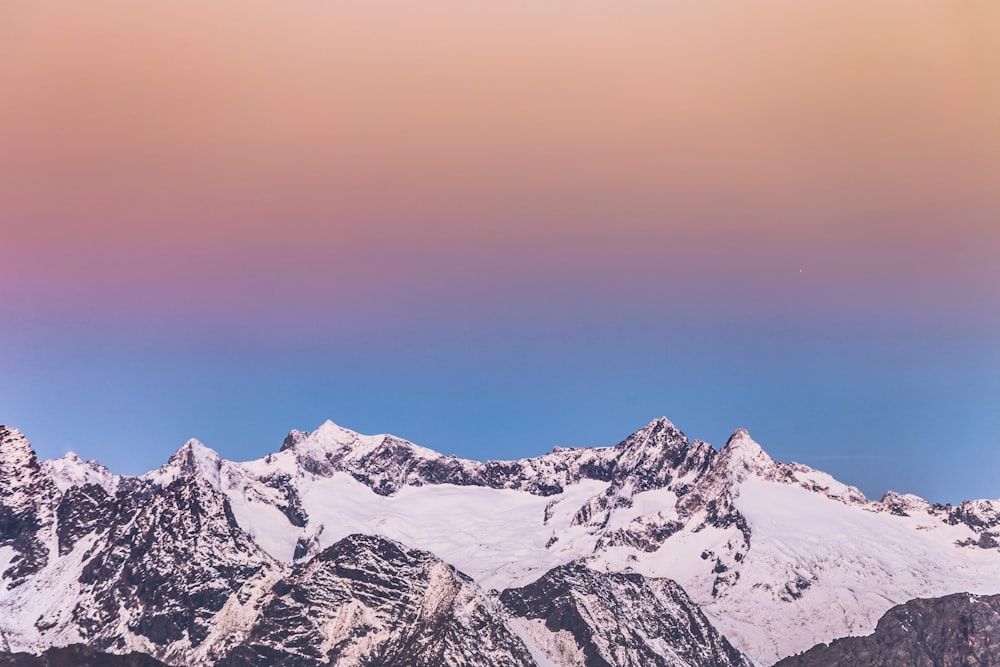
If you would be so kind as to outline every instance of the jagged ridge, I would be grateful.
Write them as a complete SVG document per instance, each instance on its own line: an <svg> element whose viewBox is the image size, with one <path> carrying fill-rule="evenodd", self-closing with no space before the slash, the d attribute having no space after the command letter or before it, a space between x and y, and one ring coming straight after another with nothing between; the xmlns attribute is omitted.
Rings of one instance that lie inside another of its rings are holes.
<svg viewBox="0 0 1000 667"><path fill-rule="evenodd" d="M675 579L731 642L761 664L844 634L868 631L894 601L964 590L1000 592L998 553L992 541L998 517L993 501L971 501L956 507L932 505L914 496L890 494L875 502L818 470L774 461L741 429L719 450L688 437L661 417L613 447L557 449L534 459L484 463L447 457L391 436L363 436L328 423L311 433L291 432L279 452L246 464L227 461L197 441L189 441L161 468L139 478L115 477L95 463L72 456L40 464L22 436L9 428L0 430L0 518L0 647L37 650L82 641L114 651L141 650L169 663L197 665L291 649L295 660L318 660L329 627L301 626L300 649L257 628L264 609L285 610L271 592L280 581L308 596L305 580L294 583L294 572L323 571L324 554L354 533L391 537L405 553L425 553L468 574L470 582L455 574L491 626L515 638L499 652L515 664L520 641L537 662L556 649L556 664L576 664L629 636L620 655L600 658L612 664L651 663L669 654L668 647L627 633L612 620L621 613L639 617L662 602L668 579ZM590 597L604 611L595 615L592 640L553 623L552 635L535 636L536 623L504 606L489 590L523 589L570 564L601 576L600 590L622 589L621 601ZM421 571L404 560L385 567ZM427 650L429 664L445 654ZM347 654L361 655L357 640Z"/></svg>

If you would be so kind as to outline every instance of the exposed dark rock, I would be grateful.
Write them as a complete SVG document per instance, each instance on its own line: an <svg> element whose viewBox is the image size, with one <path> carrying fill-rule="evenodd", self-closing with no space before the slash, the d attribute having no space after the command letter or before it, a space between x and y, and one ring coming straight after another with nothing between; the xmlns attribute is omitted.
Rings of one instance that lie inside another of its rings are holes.
<svg viewBox="0 0 1000 667"><path fill-rule="evenodd" d="M247 638L220 661L218 667L249 667L271 665L354 665L424 667L458 665L528 666L535 664L519 639L508 631L501 618L495 614L471 580L428 552L409 549L398 543L375 536L353 535L335 544L292 570L290 575L277 582Z"/></svg>
<svg viewBox="0 0 1000 667"><path fill-rule="evenodd" d="M934 508L944 515L943 520L951 525L964 524L980 535L978 539L969 539L961 543L961 546L973 546L985 549L993 549L1000 546L996 536L1000 533L1000 506L989 500L962 501L957 507L935 505Z"/></svg>
<svg viewBox="0 0 1000 667"><path fill-rule="evenodd" d="M667 487L677 478L689 475L698 476L707 470L717 453L709 444L699 441L689 442L686 436L667 419L661 418L655 420L614 447L615 454L614 473L615 481L619 483L629 482L637 492Z"/></svg>
<svg viewBox="0 0 1000 667"><path fill-rule="evenodd" d="M799 655L786 658L776 663L775 667L963 667L1000 665L1000 595L980 596L961 593L938 598L913 600L890 609L879 621L873 634L863 637L848 637L835 640L830 644L820 644Z"/></svg>
<svg viewBox="0 0 1000 667"><path fill-rule="evenodd" d="M56 512L59 555L65 555L71 551L78 540L84 536L98 530L107 530L111 524L110 519L114 512L114 501L100 485L88 484L83 486L70 488L61 498Z"/></svg>
<svg viewBox="0 0 1000 667"><path fill-rule="evenodd" d="M583 655L587 667L651 666L690 667L748 667L749 663L710 623L676 582L664 579L648 579L633 573L603 573L592 570L579 561L555 568L528 586L503 591L499 598L515 615L530 620L539 618L550 633L564 631L571 634ZM670 646L670 656L663 653L662 646Z"/></svg>
<svg viewBox="0 0 1000 667"><path fill-rule="evenodd" d="M380 495L392 495L405 485L445 484L483 486L500 489L516 489L543 496L560 494L566 486L586 478L621 484L627 482L633 493L669 486L678 477L699 475L707 469L717 452L707 443L696 441L692 443L665 418L660 418L612 448L556 448L550 454L523 460L477 462L418 451L412 444L391 436L384 436L379 444L356 455L349 436L325 451L311 451L303 444L309 437L299 432L290 433L282 448L296 451L300 467L313 474L327 477L336 471L345 471Z"/></svg>
<svg viewBox="0 0 1000 667"><path fill-rule="evenodd" d="M72 611L73 619L92 645L106 649L117 648L121 639L114 630L123 607L130 611L129 630L166 649L172 643L184 640L195 646L205 639L211 618L235 592L268 561L257 546L236 524L226 498L199 477L181 477L137 502L134 496L118 492L105 545L85 562L79 579L87 594Z"/></svg>
<svg viewBox="0 0 1000 667"><path fill-rule="evenodd" d="M48 563L49 553L39 536L54 520L52 509L57 492L51 480L43 474L37 456L27 441L19 431L0 425L0 546L13 547L14 554L7 569L0 574L0 580L5 581L8 589L18 586L24 582L25 578L41 570Z"/></svg>
<svg viewBox="0 0 1000 667"><path fill-rule="evenodd" d="M283 502L276 506L282 512L293 526L300 527L305 527L308 521L308 516L302 505L301 501L289 475L284 474L263 477L260 481L277 492L283 498Z"/></svg>
<svg viewBox="0 0 1000 667"><path fill-rule="evenodd" d="M142 653L131 653L120 655L99 652L93 648L81 645L72 645L67 647L51 648L39 655L28 653L0 653L0 667L167 667L166 664Z"/></svg>
<svg viewBox="0 0 1000 667"><path fill-rule="evenodd" d="M287 434L279 451L284 451L293 447L307 438L309 433L293 429Z"/></svg>

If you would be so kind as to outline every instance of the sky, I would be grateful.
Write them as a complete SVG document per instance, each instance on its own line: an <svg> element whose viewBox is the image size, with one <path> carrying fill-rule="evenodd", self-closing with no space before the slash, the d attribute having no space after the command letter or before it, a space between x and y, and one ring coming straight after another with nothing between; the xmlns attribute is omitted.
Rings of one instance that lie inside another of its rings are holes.
<svg viewBox="0 0 1000 667"><path fill-rule="evenodd" d="M774 458L818 467L878 498L887 488L945 502L1000 495L1000 97L1000 6L992 0L756 0L752 3L609 0L368 2L6 0L0 7L0 422L21 428L44 459L72 450L127 475L155 468L191 436L232 460L247 460L277 450L289 428L311 430L327 419L364 433L390 432L444 453L480 459L538 455L556 446L613 445L657 416L666 415L689 436L721 446L736 427L745 427Z"/></svg>

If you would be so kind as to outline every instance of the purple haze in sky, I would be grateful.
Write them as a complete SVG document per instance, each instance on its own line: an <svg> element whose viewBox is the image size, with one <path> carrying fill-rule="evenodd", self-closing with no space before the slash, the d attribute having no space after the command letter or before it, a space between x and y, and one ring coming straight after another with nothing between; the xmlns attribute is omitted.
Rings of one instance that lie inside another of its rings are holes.
<svg viewBox="0 0 1000 667"><path fill-rule="evenodd" d="M362 432L391 432L437 450L479 459L539 455L555 445L611 445L659 414L717 446L742 425L775 457L819 467L877 497L888 488L943 501L999 496L1000 337L1000 8L991 0L946 4L848 0L812 3L772 0L742 8L717 3L571 2L363 4L232 2L151 4L13 0L0 10L0 421L22 428L45 458L72 450L128 474L153 468L192 435L234 460L275 451L288 428L312 429L327 418Z"/></svg>

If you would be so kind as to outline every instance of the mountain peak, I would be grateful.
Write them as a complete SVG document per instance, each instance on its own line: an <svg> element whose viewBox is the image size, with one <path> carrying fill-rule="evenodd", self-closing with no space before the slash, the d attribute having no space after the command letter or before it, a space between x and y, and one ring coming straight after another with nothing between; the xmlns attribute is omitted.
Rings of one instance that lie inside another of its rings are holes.
<svg viewBox="0 0 1000 667"><path fill-rule="evenodd" d="M40 474L40 465L36 455L29 442L18 429L0 425L0 491L9 493L28 485Z"/></svg>
<svg viewBox="0 0 1000 667"><path fill-rule="evenodd" d="M651 446L660 449L666 447L676 446L682 443L686 446L687 442L686 436L666 417L660 417L653 420L620 443L615 448L622 450L632 450L636 448L646 448Z"/></svg>
<svg viewBox="0 0 1000 667"><path fill-rule="evenodd" d="M757 442L753 440L747 429L742 427L736 429L729 438L723 449L727 449L743 451L754 454L763 453L762 449Z"/></svg>
<svg viewBox="0 0 1000 667"><path fill-rule="evenodd" d="M414 444L406 440L387 434L365 435L338 425L328 419L301 441L305 449L312 448L330 454L355 460L362 458L381 448L402 448L423 458L437 458L439 453Z"/></svg>
<svg viewBox="0 0 1000 667"><path fill-rule="evenodd" d="M105 467L93 460L85 461L74 452L70 451L61 457L42 462L41 467L49 476L60 491L66 491L71 488L92 484L100 485L108 494L113 494L117 486L118 479Z"/></svg>
<svg viewBox="0 0 1000 667"><path fill-rule="evenodd" d="M341 426L330 419L325 419L313 433L322 432L349 432L354 433L351 430Z"/></svg>
<svg viewBox="0 0 1000 667"><path fill-rule="evenodd" d="M753 440L746 428L738 428L731 436L720 452L720 459L725 461L728 468L736 474L741 480L745 472L762 473L775 465L775 461Z"/></svg>
<svg viewBox="0 0 1000 667"><path fill-rule="evenodd" d="M189 438L171 457L172 460L180 456L185 456L200 455L206 453L218 457L218 454L195 438Z"/></svg>
<svg viewBox="0 0 1000 667"><path fill-rule="evenodd" d="M623 480L628 476L636 490L651 490L669 485L676 479L704 469L716 452L708 444L697 442L693 443L665 416L652 421L614 447L615 467L616 474Z"/></svg>
<svg viewBox="0 0 1000 667"><path fill-rule="evenodd" d="M666 417L659 417L654 419L636 433L639 434L653 436L661 435L661 440L664 436L669 440L673 440L678 437L684 437L683 433Z"/></svg>
<svg viewBox="0 0 1000 667"><path fill-rule="evenodd" d="M890 490L885 492L879 502L887 509L894 514L904 516L928 511L930 507L930 503L926 500L913 494L901 494Z"/></svg>
<svg viewBox="0 0 1000 667"><path fill-rule="evenodd" d="M25 437L18 429L0 424L0 460L11 465L37 458L30 444Z"/></svg>
<svg viewBox="0 0 1000 667"><path fill-rule="evenodd" d="M318 444L328 446L339 446L352 445L357 442L360 436L357 432L342 427L328 419L308 435L308 439Z"/></svg>
<svg viewBox="0 0 1000 667"><path fill-rule="evenodd" d="M219 454L196 439L192 437L170 457L165 465L150 475L153 480L163 485L168 484L179 477L187 476L203 478L218 489L220 482L221 458Z"/></svg>
<svg viewBox="0 0 1000 667"><path fill-rule="evenodd" d="M675 425L665 416L661 416L652 420L644 429L672 429L677 430Z"/></svg>
<svg viewBox="0 0 1000 667"><path fill-rule="evenodd" d="M309 437L309 433L295 429L291 429L285 438L279 451L285 451L294 447Z"/></svg>

